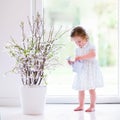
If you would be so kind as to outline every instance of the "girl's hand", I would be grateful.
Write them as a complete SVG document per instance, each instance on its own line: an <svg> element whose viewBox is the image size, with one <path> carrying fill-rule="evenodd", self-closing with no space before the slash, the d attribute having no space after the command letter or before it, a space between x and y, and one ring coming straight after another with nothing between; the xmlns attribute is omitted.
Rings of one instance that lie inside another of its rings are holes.
<svg viewBox="0 0 120 120"><path fill-rule="evenodd" d="M68 63L69 65L74 64L74 61L72 61L68 60Z"/></svg>
<svg viewBox="0 0 120 120"><path fill-rule="evenodd" d="M77 56L75 59L75 61L78 61L82 59L82 57L81 56Z"/></svg>

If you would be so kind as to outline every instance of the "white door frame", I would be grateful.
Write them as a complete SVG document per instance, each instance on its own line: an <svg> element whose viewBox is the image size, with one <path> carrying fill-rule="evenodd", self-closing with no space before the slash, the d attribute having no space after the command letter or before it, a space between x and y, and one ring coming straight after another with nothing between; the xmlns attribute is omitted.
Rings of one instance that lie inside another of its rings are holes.
<svg viewBox="0 0 120 120"><path fill-rule="evenodd" d="M119 43L120 37L119 38L120 34L119 36L120 28L120 23L119 25L120 16L120 7L119 9L120 4L119 0L118 1L118 57L119 55L118 60L118 66L119 64L118 69L118 74L119 72L118 78L119 82L118 80L118 96L98 96L97 103L120 103L120 79L119 74L120 76L120 69L119 71L120 65L120 55L119 57L120 50L119 45L120 47L120 41ZM47 99L47 103L75 103L79 102L77 100L77 96L48 96ZM30 15L31 17L35 15L37 13L35 12L39 12L43 17L43 12L44 10L43 5L44 7L43 2L44 4L43 0L31 0L31 6ZM87 95L86 103L87 103L89 102L89 98Z"/></svg>

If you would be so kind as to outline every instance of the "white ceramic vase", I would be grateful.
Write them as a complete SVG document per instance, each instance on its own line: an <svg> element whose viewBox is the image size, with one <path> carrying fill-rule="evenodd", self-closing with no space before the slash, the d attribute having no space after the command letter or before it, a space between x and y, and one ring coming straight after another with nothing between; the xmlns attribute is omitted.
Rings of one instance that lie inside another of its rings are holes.
<svg viewBox="0 0 120 120"><path fill-rule="evenodd" d="M43 114L44 112L45 103L46 99L45 100L46 96L46 86L22 86L20 89L20 100L23 113L23 114L32 115L36 115Z"/></svg>

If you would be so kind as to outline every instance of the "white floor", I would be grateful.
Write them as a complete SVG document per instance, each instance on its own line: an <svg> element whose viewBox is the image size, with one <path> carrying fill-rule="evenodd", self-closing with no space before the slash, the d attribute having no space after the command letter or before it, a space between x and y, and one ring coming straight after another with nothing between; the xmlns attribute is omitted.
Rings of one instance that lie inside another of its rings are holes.
<svg viewBox="0 0 120 120"><path fill-rule="evenodd" d="M20 108L18 107L0 107L0 120L120 120L120 104L97 104L96 107L96 111L91 113L87 113L83 111L84 112L74 112L73 109L78 105L74 104L47 104L45 110L45 114L43 115L37 116L23 115ZM88 106L88 104L86 104L85 107L86 109Z"/></svg>

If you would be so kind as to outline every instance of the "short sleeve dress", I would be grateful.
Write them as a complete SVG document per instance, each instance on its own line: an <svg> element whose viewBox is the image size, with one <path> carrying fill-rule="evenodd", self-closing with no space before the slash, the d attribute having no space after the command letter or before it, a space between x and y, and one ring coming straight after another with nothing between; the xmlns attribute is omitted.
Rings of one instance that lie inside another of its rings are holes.
<svg viewBox="0 0 120 120"><path fill-rule="evenodd" d="M90 58L92 59L82 60L82 69L77 70L77 72L75 72L75 78L73 82L72 88L76 90L85 90L94 89L99 87L103 87L103 78L102 74L100 70L100 68L96 59L94 58ZM76 56L81 56L86 54L91 50L95 50L94 44L93 46L90 42L87 42L82 48L78 47L76 50Z"/></svg>

